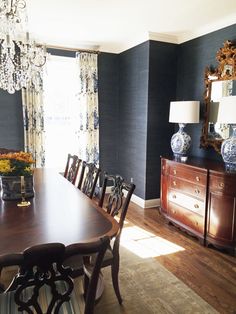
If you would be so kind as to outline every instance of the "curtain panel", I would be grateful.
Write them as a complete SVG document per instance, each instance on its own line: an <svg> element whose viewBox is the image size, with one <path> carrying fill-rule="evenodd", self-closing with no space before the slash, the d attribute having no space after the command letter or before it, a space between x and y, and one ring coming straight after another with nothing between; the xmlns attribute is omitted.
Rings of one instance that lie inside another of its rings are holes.
<svg viewBox="0 0 236 314"><path fill-rule="evenodd" d="M84 160L92 163L99 164L99 126L98 103L98 81L97 58L97 54L93 53L82 52L78 52L76 55L76 61L78 66L79 72L79 91L78 95L79 105L79 124L77 133L79 144L79 157Z"/></svg>
<svg viewBox="0 0 236 314"><path fill-rule="evenodd" d="M22 100L23 110L24 132L24 139L25 151L31 153L35 162L35 167L44 167L45 163L44 137L44 123L43 100L43 89L37 90L32 86L25 89L22 89Z"/></svg>

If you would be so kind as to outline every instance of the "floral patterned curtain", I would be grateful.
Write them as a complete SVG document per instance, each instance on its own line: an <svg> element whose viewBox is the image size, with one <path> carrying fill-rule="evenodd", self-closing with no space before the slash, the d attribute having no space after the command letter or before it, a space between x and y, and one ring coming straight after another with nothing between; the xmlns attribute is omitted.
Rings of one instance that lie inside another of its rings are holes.
<svg viewBox="0 0 236 314"><path fill-rule="evenodd" d="M76 59L79 69L79 73L80 89L78 94L79 106L79 127L77 133L78 138L79 142L79 158L80 158L88 162L96 163L98 166L99 160L99 127L98 104L98 89L97 54L93 53L81 52L76 53Z"/></svg>
<svg viewBox="0 0 236 314"><path fill-rule="evenodd" d="M44 127L43 104L43 89L36 90L33 85L22 90L23 115L24 125L24 139L25 151L31 153L35 162L35 167L44 167L45 163L44 138Z"/></svg>

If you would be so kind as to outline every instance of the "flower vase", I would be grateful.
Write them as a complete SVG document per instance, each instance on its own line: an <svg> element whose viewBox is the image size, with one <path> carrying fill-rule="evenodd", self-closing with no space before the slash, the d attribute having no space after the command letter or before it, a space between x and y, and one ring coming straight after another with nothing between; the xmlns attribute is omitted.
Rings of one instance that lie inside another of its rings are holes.
<svg viewBox="0 0 236 314"><path fill-rule="evenodd" d="M21 177L19 176L1 176L1 196L3 200L18 200L22 198L22 186ZM25 198L29 198L34 196L33 177L33 175L29 175L24 177L24 196Z"/></svg>

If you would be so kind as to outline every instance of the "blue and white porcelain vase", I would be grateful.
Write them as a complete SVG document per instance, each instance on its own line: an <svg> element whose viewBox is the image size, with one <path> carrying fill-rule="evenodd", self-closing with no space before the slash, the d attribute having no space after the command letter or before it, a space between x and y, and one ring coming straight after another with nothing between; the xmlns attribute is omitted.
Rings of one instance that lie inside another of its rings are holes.
<svg viewBox="0 0 236 314"><path fill-rule="evenodd" d="M184 131L184 127L187 125L183 123L179 123L179 128L178 132L173 135L171 139L171 147L175 157L183 157L187 156L187 152L191 145L191 137Z"/></svg>
<svg viewBox="0 0 236 314"><path fill-rule="evenodd" d="M231 127L232 125L233 132L231 137L227 139L222 143L221 150L221 154L224 162L225 162L227 171L228 170L236 170L236 124L232 124Z"/></svg>
<svg viewBox="0 0 236 314"><path fill-rule="evenodd" d="M19 176L1 176L1 196L3 200L18 200L22 198L22 192L21 177ZM27 198L33 197L34 195L33 175L29 175L24 177L24 197Z"/></svg>

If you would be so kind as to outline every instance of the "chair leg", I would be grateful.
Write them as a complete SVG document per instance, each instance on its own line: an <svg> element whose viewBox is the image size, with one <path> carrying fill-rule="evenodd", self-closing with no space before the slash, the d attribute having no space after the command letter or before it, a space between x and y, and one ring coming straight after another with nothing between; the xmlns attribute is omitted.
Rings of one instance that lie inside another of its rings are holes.
<svg viewBox="0 0 236 314"><path fill-rule="evenodd" d="M5 288L3 284L1 282L0 284L0 293L4 292ZM2 268L0 268L0 275L1 277Z"/></svg>
<svg viewBox="0 0 236 314"><path fill-rule="evenodd" d="M120 293L119 284L118 276L119 274L119 259L115 261L114 260L111 266L112 280L114 290L118 300L119 304L122 304L122 298Z"/></svg>
<svg viewBox="0 0 236 314"><path fill-rule="evenodd" d="M83 281L84 287L84 299L86 299L88 288L89 284L89 280L90 280L88 276L85 274L84 275L84 283Z"/></svg>

